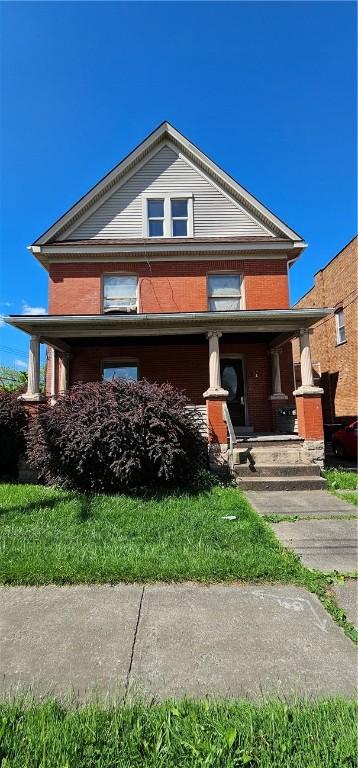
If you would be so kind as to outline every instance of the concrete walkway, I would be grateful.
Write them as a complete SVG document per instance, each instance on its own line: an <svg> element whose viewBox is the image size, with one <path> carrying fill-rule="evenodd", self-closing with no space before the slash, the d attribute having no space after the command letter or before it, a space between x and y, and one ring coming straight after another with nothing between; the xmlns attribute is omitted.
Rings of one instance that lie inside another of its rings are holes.
<svg viewBox="0 0 358 768"><path fill-rule="evenodd" d="M272 529L283 545L295 551L299 556L306 567L326 573L337 571L342 574L354 574L358 568L357 519L346 519L356 514L358 508L325 491L292 492L251 492L246 494L251 504L260 515L295 515L298 519L294 521L284 521L270 524ZM357 601L358 581L350 580L334 588L338 605L344 610L349 621L357 627ZM313 516L321 519L309 519Z"/></svg>
<svg viewBox="0 0 358 768"><path fill-rule="evenodd" d="M220 585L204 586L192 584L160 585L135 585L22 588L18 587L0 587L1 636L0 641L0 695L26 690L29 686L37 694L53 694L64 697L72 692L82 700L94 696L139 694L160 699L175 696L219 696L260 698L274 695L337 696L355 696L356 650L351 642L325 611L317 598L300 588L289 586Z"/></svg>
<svg viewBox="0 0 358 768"><path fill-rule="evenodd" d="M356 572L358 568L357 520L330 520L298 520L294 522L282 522L272 525L273 530L282 543L296 552L307 567L327 573L337 571L343 574Z"/></svg>
<svg viewBox="0 0 358 768"><path fill-rule="evenodd" d="M358 565L357 519L348 519L357 516L357 508L326 491L282 492L252 492L246 494L251 504L260 515L295 515L299 519L292 521L284 521L271 524L272 529L282 543L296 552L307 567L325 572L356 573ZM309 519L313 516L322 519Z"/></svg>
<svg viewBox="0 0 358 768"><path fill-rule="evenodd" d="M265 491L254 491L246 492L246 496L259 514L264 515L288 515L304 517L336 517L357 515L358 509L352 505L325 490L319 490L315 491L273 491L269 492Z"/></svg>

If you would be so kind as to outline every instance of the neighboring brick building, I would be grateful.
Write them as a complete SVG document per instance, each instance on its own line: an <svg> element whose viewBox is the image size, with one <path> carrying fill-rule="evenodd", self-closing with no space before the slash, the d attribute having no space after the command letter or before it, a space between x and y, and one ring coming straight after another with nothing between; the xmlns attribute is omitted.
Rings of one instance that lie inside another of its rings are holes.
<svg viewBox="0 0 358 768"><path fill-rule="evenodd" d="M289 308L288 269L305 247L303 239L244 189L168 123L163 123L32 245L31 251L49 273L49 316L11 317L8 322L31 335L27 402L39 402L39 342L48 346L47 393L53 400L71 384L116 376L167 381L186 391L193 405L207 415L208 439L225 446L239 434L292 431L293 419L284 421L297 403L298 428L297 449L304 442L316 442L304 449L318 452L316 441L322 438L320 392L312 380L307 328L328 313L319 307L298 310ZM302 387L294 393L291 338L300 331L305 374Z"/></svg>
<svg viewBox="0 0 358 768"><path fill-rule="evenodd" d="M358 407L358 378L357 329L358 236L356 236L314 276L314 286L295 304L296 308L328 306L334 308L334 313L322 319L313 326L310 343L313 365L317 378L324 390L323 401L323 415L325 424L332 424L336 422L346 424L356 419ZM293 353L297 382L299 384L299 343L296 339L293 343Z"/></svg>

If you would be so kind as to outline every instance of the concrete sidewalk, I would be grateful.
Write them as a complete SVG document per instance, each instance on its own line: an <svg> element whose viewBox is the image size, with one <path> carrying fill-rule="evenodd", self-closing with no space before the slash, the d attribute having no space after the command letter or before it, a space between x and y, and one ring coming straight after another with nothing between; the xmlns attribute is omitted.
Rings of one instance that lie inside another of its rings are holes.
<svg viewBox="0 0 358 768"><path fill-rule="evenodd" d="M135 694L161 699L186 695L194 697L213 696L261 698L274 695L335 696L355 696L356 668L356 649L325 611L317 598L301 588L279 585L204 585L191 584L159 585L108 585L34 588L0 587L0 606L1 628L0 653L1 695L26 690L29 686L38 695L52 694L63 697L72 692L81 699L97 696Z"/></svg>
<svg viewBox="0 0 358 768"><path fill-rule="evenodd" d="M303 517L346 517L358 514L358 508L337 497L325 490L317 490L315 491L261 491L250 491L245 493L250 502L259 514L264 516L269 515L289 515Z"/></svg>

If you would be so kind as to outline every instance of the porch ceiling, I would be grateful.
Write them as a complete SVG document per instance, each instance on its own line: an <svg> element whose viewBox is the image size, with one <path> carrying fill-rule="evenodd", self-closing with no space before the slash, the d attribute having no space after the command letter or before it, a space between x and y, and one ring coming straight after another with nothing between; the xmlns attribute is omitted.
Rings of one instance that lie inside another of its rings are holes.
<svg viewBox="0 0 358 768"><path fill-rule="evenodd" d="M243 310L231 312L202 312L188 313L152 314L64 315L33 316L19 315L6 318L7 323L29 334L38 336L45 342L51 339L64 339L93 337L144 336L163 336L205 333L212 329L226 333L265 333L278 334L281 343L296 334L300 329L308 328L334 311L329 308L310 308L308 309L260 310Z"/></svg>

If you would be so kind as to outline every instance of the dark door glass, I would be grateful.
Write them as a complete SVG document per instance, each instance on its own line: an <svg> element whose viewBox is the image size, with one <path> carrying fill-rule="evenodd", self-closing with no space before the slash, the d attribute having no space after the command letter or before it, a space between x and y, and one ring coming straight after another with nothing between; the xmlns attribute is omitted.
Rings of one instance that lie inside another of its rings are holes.
<svg viewBox="0 0 358 768"><path fill-rule="evenodd" d="M244 387L243 364L241 359L226 358L228 359L221 359L221 379L222 387L228 391L228 395L227 402L229 411L233 426L245 426L245 392Z"/></svg>
<svg viewBox="0 0 358 768"><path fill-rule="evenodd" d="M222 387L228 391L229 393L227 400L228 402L232 402L236 399L238 388L238 379L236 370L234 365L225 364L222 371Z"/></svg>

